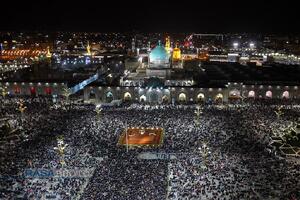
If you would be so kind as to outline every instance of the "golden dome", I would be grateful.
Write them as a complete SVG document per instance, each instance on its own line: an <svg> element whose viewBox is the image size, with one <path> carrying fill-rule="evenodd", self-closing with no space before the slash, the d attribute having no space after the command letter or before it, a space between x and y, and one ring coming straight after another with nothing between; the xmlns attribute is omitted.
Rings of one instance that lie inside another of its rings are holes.
<svg viewBox="0 0 300 200"><path fill-rule="evenodd" d="M173 50L173 60L180 60L181 58L181 50L179 48L175 47Z"/></svg>

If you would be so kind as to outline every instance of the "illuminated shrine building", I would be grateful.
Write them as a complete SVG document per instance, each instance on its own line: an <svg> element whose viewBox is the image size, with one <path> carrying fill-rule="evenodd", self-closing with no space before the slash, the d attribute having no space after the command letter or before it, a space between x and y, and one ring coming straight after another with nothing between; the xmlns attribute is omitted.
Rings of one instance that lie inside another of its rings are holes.
<svg viewBox="0 0 300 200"><path fill-rule="evenodd" d="M163 78L165 78L169 76L171 72L170 54L167 52L166 48L162 46L160 40L159 43L154 49L153 48L149 54L148 69L147 67L146 74L148 77L155 76Z"/></svg>
<svg viewBox="0 0 300 200"><path fill-rule="evenodd" d="M181 60L181 51L177 46L176 44L176 46L173 50L173 55L172 56L173 60L178 61L176 60Z"/></svg>

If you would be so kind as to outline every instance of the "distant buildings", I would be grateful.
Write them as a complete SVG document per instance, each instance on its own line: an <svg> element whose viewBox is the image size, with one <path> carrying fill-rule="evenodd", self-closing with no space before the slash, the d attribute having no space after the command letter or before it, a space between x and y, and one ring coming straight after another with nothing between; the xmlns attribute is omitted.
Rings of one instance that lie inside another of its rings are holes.
<svg viewBox="0 0 300 200"><path fill-rule="evenodd" d="M63 88L82 83L97 73L100 78L83 88L83 92L77 94L87 101L109 103L114 100L139 101L154 103L169 103L210 102L240 100L247 98L299 98L300 74L299 64L300 60L296 45L300 41L295 37L280 37L243 34L148 34L112 33L108 34L94 33L75 33L68 32L47 34L37 33L0 33L0 40L1 47L0 56L0 78L1 86L5 87L9 95L51 95L58 96L62 95Z"/></svg>

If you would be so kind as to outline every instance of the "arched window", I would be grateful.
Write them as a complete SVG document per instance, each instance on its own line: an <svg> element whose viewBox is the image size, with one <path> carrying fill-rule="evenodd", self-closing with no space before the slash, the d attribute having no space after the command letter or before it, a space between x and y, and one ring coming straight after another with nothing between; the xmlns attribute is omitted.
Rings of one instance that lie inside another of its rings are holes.
<svg viewBox="0 0 300 200"><path fill-rule="evenodd" d="M284 91L282 95L282 98L284 98L288 99L289 97L289 92L288 91Z"/></svg>
<svg viewBox="0 0 300 200"><path fill-rule="evenodd" d="M162 101L165 103L169 102L169 97L166 95L165 94L162 98Z"/></svg>
<svg viewBox="0 0 300 200"><path fill-rule="evenodd" d="M204 101L205 97L203 93L199 93L197 96L197 101L199 102Z"/></svg>
<svg viewBox="0 0 300 200"><path fill-rule="evenodd" d="M223 95L220 93L216 95L215 100L223 100Z"/></svg>
<svg viewBox="0 0 300 200"><path fill-rule="evenodd" d="M129 92L125 92L127 93L124 93L124 100L126 101L130 101L132 98L131 94Z"/></svg>
<svg viewBox="0 0 300 200"><path fill-rule="evenodd" d="M14 89L14 93L16 94L20 94L21 90L20 87L16 86Z"/></svg>
<svg viewBox="0 0 300 200"><path fill-rule="evenodd" d="M272 92L271 91L267 91L266 94L267 99L268 98L272 98Z"/></svg>
<svg viewBox="0 0 300 200"><path fill-rule="evenodd" d="M181 102L185 102L186 100L186 94L184 93L180 93L178 97L178 100Z"/></svg>
<svg viewBox="0 0 300 200"><path fill-rule="evenodd" d="M232 98L240 98L240 91L235 89L233 91L232 89L229 93L229 97Z"/></svg>
<svg viewBox="0 0 300 200"><path fill-rule="evenodd" d="M140 96L140 102L146 102L146 97L147 96L144 95Z"/></svg>
<svg viewBox="0 0 300 200"><path fill-rule="evenodd" d="M249 90L248 97L249 98L255 98L255 93L252 89L250 92Z"/></svg>
<svg viewBox="0 0 300 200"><path fill-rule="evenodd" d="M34 87L30 87L30 94L33 96L37 95L36 94L36 88Z"/></svg>
<svg viewBox="0 0 300 200"><path fill-rule="evenodd" d="M113 101L114 98L112 92L110 91L106 93L106 102L111 103L109 102Z"/></svg>
<svg viewBox="0 0 300 200"><path fill-rule="evenodd" d="M52 89L50 87L46 87L45 90L46 95L51 95L52 93Z"/></svg>

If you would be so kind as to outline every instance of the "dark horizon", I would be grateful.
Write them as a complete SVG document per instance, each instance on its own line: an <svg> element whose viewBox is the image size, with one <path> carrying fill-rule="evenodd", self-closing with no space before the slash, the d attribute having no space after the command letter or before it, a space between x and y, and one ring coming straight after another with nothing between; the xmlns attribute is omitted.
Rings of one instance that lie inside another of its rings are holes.
<svg viewBox="0 0 300 200"><path fill-rule="evenodd" d="M2 20L0 30L5 31L64 31L87 32L129 32L133 31L144 32L156 32L179 33L193 32L216 33L229 33L288 34L292 35L300 33L300 27L298 26L297 17L296 6L292 4L272 2L272 3L253 1L241 4L237 1L225 2L203 2L201 3L191 2L179 4L175 2L171 4L168 2L114 2L90 2L86 4L81 4L66 1L60 2L56 0L52 1L47 0L42 2L36 1L19 2L15 5L12 3L6 3L2 11Z"/></svg>

